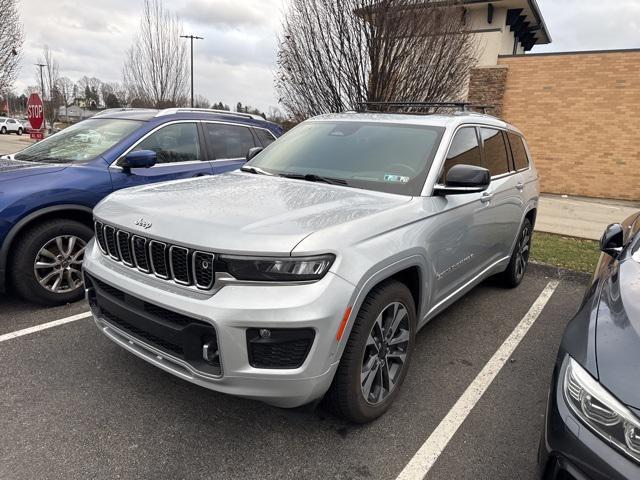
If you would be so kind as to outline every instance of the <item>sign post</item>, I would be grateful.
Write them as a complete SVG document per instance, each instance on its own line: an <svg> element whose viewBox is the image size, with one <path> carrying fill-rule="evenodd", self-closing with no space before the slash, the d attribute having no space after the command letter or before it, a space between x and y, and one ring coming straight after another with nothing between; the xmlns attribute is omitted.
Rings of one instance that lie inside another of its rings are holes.
<svg viewBox="0 0 640 480"><path fill-rule="evenodd" d="M30 133L30 138L40 140L44 138L44 134L42 130L44 122L44 107L42 101L37 93L32 93L29 98L27 104L27 114L29 122L31 126Z"/></svg>

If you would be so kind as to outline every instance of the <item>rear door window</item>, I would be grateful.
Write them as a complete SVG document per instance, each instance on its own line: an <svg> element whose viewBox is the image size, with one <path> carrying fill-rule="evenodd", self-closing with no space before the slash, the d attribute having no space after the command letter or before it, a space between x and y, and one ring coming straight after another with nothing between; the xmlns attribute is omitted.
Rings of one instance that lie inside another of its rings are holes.
<svg viewBox="0 0 640 480"><path fill-rule="evenodd" d="M485 159L485 168L489 169L492 177L507 174L510 170L507 149L503 135L501 131L497 129L485 128L481 128L481 135L483 140Z"/></svg>
<svg viewBox="0 0 640 480"><path fill-rule="evenodd" d="M444 183L447 173L453 166L461 164L477 166L482 168L482 161L480 147L475 127L464 127L457 131L453 139L446 158L443 173L439 183Z"/></svg>
<svg viewBox="0 0 640 480"><path fill-rule="evenodd" d="M529 167L529 161L526 149L522 137L516 134L509 132L508 136L512 154L514 159L515 167L517 171L523 170Z"/></svg>
<svg viewBox="0 0 640 480"><path fill-rule="evenodd" d="M241 159L246 157L249 149L256 147L255 140L250 128L237 125L209 123L203 123L205 134L211 155L213 160Z"/></svg>

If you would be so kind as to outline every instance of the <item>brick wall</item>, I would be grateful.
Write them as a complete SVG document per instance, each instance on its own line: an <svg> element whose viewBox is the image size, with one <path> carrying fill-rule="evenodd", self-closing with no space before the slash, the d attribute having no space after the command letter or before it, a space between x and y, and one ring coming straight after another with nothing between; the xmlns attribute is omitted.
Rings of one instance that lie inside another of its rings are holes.
<svg viewBox="0 0 640 480"><path fill-rule="evenodd" d="M503 101L508 71L508 67L500 65L491 67L480 67L472 69L470 73L469 86L468 101L476 105L490 105L494 107L486 112L500 117L502 115Z"/></svg>
<svg viewBox="0 0 640 480"><path fill-rule="evenodd" d="M502 100L502 117L522 130L525 134L541 177L541 187L544 192L604 198L640 200L640 51L633 50L620 52L601 52L573 54L530 55L499 58L500 65L508 68L505 91ZM492 91L492 84L485 86L485 90ZM474 93L470 87L470 100Z"/></svg>

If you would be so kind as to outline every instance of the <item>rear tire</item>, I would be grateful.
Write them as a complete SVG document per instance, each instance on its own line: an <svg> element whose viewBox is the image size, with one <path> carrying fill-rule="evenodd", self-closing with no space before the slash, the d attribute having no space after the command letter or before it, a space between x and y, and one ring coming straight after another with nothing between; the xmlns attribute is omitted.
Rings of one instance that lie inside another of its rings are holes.
<svg viewBox="0 0 640 480"><path fill-rule="evenodd" d="M3 126L0 130L0 133L3 134L7 134L7 128Z"/></svg>
<svg viewBox="0 0 640 480"><path fill-rule="evenodd" d="M22 128L18 128L17 135L20 136L21 136L23 132Z"/></svg>
<svg viewBox="0 0 640 480"><path fill-rule="evenodd" d="M80 300L85 295L81 275L81 266L84 254L84 248L93 235L92 229L77 221L65 219L58 219L45 222L29 229L17 240L14 248L10 255L11 260L9 266L12 283L19 295L26 300L47 306L60 305Z"/></svg>
<svg viewBox="0 0 640 480"><path fill-rule="evenodd" d="M415 305L410 290L403 284L394 280L387 280L376 287L369 293L359 311L332 384L325 398L325 404L338 415L351 422L363 424L378 418L388 410L398 394L407 372L415 343L416 321Z"/></svg>
<svg viewBox="0 0 640 480"><path fill-rule="evenodd" d="M515 288L521 283L525 275L528 266L531 248L533 230L532 225L529 219L525 218L518 235L517 241L508 266L506 270L502 273L501 278L503 285L508 288Z"/></svg>

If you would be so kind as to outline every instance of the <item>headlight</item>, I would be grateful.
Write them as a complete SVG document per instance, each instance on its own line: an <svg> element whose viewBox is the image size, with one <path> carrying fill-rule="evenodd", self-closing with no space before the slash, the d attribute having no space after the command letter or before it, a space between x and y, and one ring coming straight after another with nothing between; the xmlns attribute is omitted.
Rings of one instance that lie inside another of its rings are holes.
<svg viewBox="0 0 640 480"><path fill-rule="evenodd" d="M311 257L284 257L280 258L268 257L249 257L221 255L220 260L226 263L228 272L239 280L254 281L286 282L305 281L314 281L323 278L335 259L334 255L328 254Z"/></svg>
<svg viewBox="0 0 640 480"><path fill-rule="evenodd" d="M625 406L606 390L585 370L570 356L564 378L564 394L568 404L576 415L589 427L609 442L640 463L640 420Z"/></svg>

